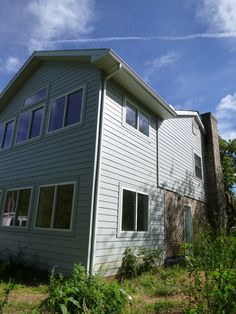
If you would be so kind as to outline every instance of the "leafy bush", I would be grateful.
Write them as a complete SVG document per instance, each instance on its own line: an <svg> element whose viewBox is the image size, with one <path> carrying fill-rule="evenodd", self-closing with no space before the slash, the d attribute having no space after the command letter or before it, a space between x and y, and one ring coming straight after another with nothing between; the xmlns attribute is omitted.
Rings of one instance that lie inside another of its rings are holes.
<svg viewBox="0 0 236 314"><path fill-rule="evenodd" d="M193 245L188 245L188 249L190 253L187 265L191 279L189 292L193 303L195 305L189 313L236 313L236 235L232 234L228 236L222 235L217 236L209 229L199 233L196 237Z"/></svg>
<svg viewBox="0 0 236 314"><path fill-rule="evenodd" d="M93 313L100 314L120 313L124 307L127 301L127 295L124 290L120 290L118 283L114 281L110 282L106 281L100 277L87 275L83 266L79 265L74 265L73 271L70 277L66 278L61 275L56 275L52 273L50 280L48 291L48 298L43 303L42 307L50 311L57 313Z"/></svg>
<svg viewBox="0 0 236 314"><path fill-rule="evenodd" d="M124 277L129 278L136 277L141 274L145 272L151 271L156 264L160 257L160 252L157 250L151 249L147 249L143 247L138 248L138 253L136 253L130 248L126 248L126 249L123 256L122 263L120 271L121 276Z"/></svg>

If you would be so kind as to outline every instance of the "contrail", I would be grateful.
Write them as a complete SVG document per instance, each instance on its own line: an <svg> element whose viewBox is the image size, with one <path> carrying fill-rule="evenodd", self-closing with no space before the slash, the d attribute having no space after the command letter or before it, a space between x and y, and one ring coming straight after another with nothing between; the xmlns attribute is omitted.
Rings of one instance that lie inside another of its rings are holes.
<svg viewBox="0 0 236 314"><path fill-rule="evenodd" d="M113 41L131 41L129 40L138 41L150 41L154 40L173 41L182 41L186 40L203 39L215 39L232 38L236 38L236 32L227 32L223 33L204 33L194 34L179 36L138 36L116 37L110 37L88 38L68 39L64 39L45 41L45 43L78 43L84 43L97 42L97 43Z"/></svg>

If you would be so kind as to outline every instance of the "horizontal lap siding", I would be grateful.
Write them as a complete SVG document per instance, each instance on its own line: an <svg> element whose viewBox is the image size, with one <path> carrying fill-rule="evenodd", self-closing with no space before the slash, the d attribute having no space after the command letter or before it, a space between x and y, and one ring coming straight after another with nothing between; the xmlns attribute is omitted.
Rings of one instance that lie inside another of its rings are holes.
<svg viewBox="0 0 236 314"><path fill-rule="evenodd" d="M159 154L158 158L159 162L159 185L165 188L193 198L205 201L206 197L205 195L204 180L195 179L194 168L194 152L200 156L203 156L203 136L199 128L197 135L193 134L192 129L192 117L178 117L173 119L163 121L160 125L158 132L158 148ZM204 168L204 162L203 164L203 170Z"/></svg>
<svg viewBox="0 0 236 314"><path fill-rule="evenodd" d="M34 192L30 214L30 229L26 232L4 228L0 229L1 238L0 243L0 249L11 254L17 254L22 250L27 258L36 259L43 265L58 265L62 271L68 271L75 262L81 262L86 265L87 259L89 224L90 218L91 196L97 114L98 99L100 84L100 73L92 66L88 64L68 63L55 63L42 63L32 76L0 115L1 122L11 118L18 118L21 111L24 97L36 92L42 88L48 85L48 98L46 103L42 137L19 145L14 145L9 149L0 151L0 188L2 189L26 186L33 186ZM40 184L51 184L75 180L76 184L75 206L73 216L73 228L72 233L34 229L38 193ZM81 86L85 86L84 118L81 124L62 129L56 132L47 134L47 129L49 117L49 109L51 100L57 97L74 90ZM4 200L3 198L0 206L3 210ZM16 129L14 135L16 138Z"/></svg>
<svg viewBox="0 0 236 314"><path fill-rule="evenodd" d="M109 85L105 100L102 143L98 201L96 229L96 243L94 269L96 272L101 266L101 269L106 269L106 274L111 275L116 273L121 263L122 257L127 246L136 249L141 246L163 248L164 238L164 207L163 202L164 198L163 191L157 188L157 151L156 116L151 116L150 138L143 136L139 131L130 129L123 124L123 108L122 104L124 95L115 87ZM118 233L118 224L120 205L120 186L132 189L149 194L150 202L150 233L147 235L134 237L132 235L125 238Z"/></svg>

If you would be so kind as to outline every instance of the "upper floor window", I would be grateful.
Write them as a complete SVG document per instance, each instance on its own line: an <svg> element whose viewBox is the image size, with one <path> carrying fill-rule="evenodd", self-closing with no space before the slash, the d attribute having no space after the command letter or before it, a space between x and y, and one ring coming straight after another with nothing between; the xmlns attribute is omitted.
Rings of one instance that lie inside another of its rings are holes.
<svg viewBox="0 0 236 314"><path fill-rule="evenodd" d="M123 191L122 208L122 212L121 231L148 231L148 221L149 203L149 199L148 195L124 189Z"/></svg>
<svg viewBox="0 0 236 314"><path fill-rule="evenodd" d="M33 110L29 112L23 113L20 117L16 140L16 144L32 138L39 136L41 131L41 127L43 114L44 109L45 108L41 107Z"/></svg>
<svg viewBox="0 0 236 314"><path fill-rule="evenodd" d="M195 176L200 179L202 180L202 161L200 156L199 156L195 153L194 152L194 156L195 172Z"/></svg>
<svg viewBox="0 0 236 314"><path fill-rule="evenodd" d="M61 184L63 185L44 186L40 187L37 214L36 220L35 227L39 228L60 229L71 229L71 222L73 202L74 192L74 184Z"/></svg>
<svg viewBox="0 0 236 314"><path fill-rule="evenodd" d="M44 88L40 90L34 94L24 99L24 105L27 106L33 105L45 99L47 94L47 90L48 89Z"/></svg>
<svg viewBox="0 0 236 314"><path fill-rule="evenodd" d="M5 148L10 146L12 141L13 132L14 126L14 120L12 120L5 123L1 123L0 126L0 138L1 148Z"/></svg>
<svg viewBox="0 0 236 314"><path fill-rule="evenodd" d="M147 136L149 136L149 118L146 114L139 110L129 102L127 101L126 100L125 115L125 122L129 125L138 130L142 133Z"/></svg>
<svg viewBox="0 0 236 314"><path fill-rule="evenodd" d="M72 125L81 121L82 106L83 96L83 88L80 89L67 95L65 95L52 101L51 106L49 125L48 132L53 131L67 126Z"/></svg>
<svg viewBox="0 0 236 314"><path fill-rule="evenodd" d="M7 191L2 222L3 227L4 226L10 226L25 227L27 226L29 209L31 194L31 188L23 188L25 189L21 189L9 190Z"/></svg>

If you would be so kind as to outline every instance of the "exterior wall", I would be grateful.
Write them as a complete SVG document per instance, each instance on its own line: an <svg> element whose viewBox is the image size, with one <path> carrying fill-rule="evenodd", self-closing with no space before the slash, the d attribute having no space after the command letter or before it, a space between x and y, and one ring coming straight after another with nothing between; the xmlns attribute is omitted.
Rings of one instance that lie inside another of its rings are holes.
<svg viewBox="0 0 236 314"><path fill-rule="evenodd" d="M191 212L194 222L198 224L202 224L205 220L206 210L206 203L192 199L187 197L183 197L177 193L172 192L170 191L166 191L165 196L165 240L166 248L165 252L166 256L175 256L180 254L180 247L184 240L184 206L188 204L191 208Z"/></svg>
<svg viewBox="0 0 236 314"><path fill-rule="evenodd" d="M14 117L18 123L20 113L23 109L23 98L36 92L47 85L48 89L48 97L45 103L45 119L41 138L36 139L17 145L13 144L10 149L0 150L0 190L13 189L28 186L33 187L33 196L30 208L29 228L0 227L0 251L6 254L17 254L22 251L25 257L34 260L41 265L58 266L60 270L67 272L74 262L81 262L86 266L87 260L90 217L95 142L97 119L97 112L100 84L100 72L93 66L89 64L51 62L49 63L42 63L32 76L10 102L4 111L0 113L0 122ZM36 206L39 189L39 185L58 183L76 181L75 201L72 231L38 230L33 227L36 215ZM82 123L75 125L47 134L47 129L49 114L50 101L83 85L85 86L83 114ZM5 192L1 200L1 212L3 212ZM16 127L14 133L14 142L16 137Z"/></svg>
<svg viewBox="0 0 236 314"><path fill-rule="evenodd" d="M196 135L193 134L192 127L193 117L182 116L164 121L159 125L158 134L158 154L159 176L159 186L161 187L198 200L206 201L205 184L204 157L203 159L204 149L204 137L199 128ZM203 180L196 179L194 172L194 152L202 158L203 170Z"/></svg>
<svg viewBox="0 0 236 314"><path fill-rule="evenodd" d="M101 161L99 183L97 216L95 237L96 237L94 256L94 271L98 271L101 267L105 270L107 275L112 275L116 273L119 266L126 247L136 248L140 246L164 248L164 190L157 187L157 120L155 116L150 115L151 119L150 138L146 137L138 131L127 126L123 122L123 104L126 96L130 96L109 84L105 100L101 156ZM121 214L121 187L140 192L144 192L149 194L150 206L150 229L147 235L137 232L132 232L124 234L120 232L119 221ZM140 105L138 101L134 99L135 104Z"/></svg>

